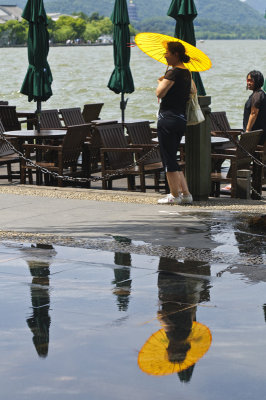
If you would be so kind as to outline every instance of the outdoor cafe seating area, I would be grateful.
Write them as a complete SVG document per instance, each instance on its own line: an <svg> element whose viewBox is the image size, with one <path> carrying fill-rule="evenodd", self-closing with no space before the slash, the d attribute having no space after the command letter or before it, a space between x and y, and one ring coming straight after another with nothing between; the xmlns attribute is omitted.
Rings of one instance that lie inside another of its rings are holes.
<svg viewBox="0 0 266 400"><path fill-rule="evenodd" d="M102 120L100 114L104 103L84 104L83 109L79 107L42 110L38 119L34 112L25 112L18 110L7 102L0 102L0 131L4 136L20 153L21 157L1 138L0 143L0 178L19 183L56 186L76 186L88 188L95 187L105 189L126 189L130 191L136 190L143 192L150 190L165 193L168 189L159 150L156 129L151 127L150 121L137 121L120 123L116 120ZM237 174L239 169L249 170L251 185L261 192L265 179L263 172L241 148L265 162L265 149L257 144L263 131L256 131L244 135L241 130L231 129L225 112L211 112L210 117L211 149L211 171L210 196L218 197L224 194L221 185L229 182L232 186L230 197L237 197ZM183 171L186 172L186 148L184 139L181 144L180 152L177 156ZM240 143L240 147L236 146L236 141Z"/></svg>

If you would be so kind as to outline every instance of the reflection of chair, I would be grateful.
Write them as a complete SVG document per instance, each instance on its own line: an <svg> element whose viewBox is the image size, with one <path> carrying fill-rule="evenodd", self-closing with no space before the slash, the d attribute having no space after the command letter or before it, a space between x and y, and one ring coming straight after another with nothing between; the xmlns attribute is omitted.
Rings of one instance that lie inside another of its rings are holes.
<svg viewBox="0 0 266 400"><path fill-rule="evenodd" d="M59 111L62 116L65 126L81 125L86 123L82 115L81 110L79 107L75 107L77 108L73 108L59 109Z"/></svg>
<svg viewBox="0 0 266 400"><path fill-rule="evenodd" d="M2 175L1 174L0 179L7 179L11 182L13 178L18 177L16 178L20 178L20 171L16 172L11 170L13 169L11 167L14 163L18 164L20 163L20 159L17 153L14 152L3 139L0 139L0 165L6 165L7 167L7 175ZM4 133L4 128L2 123L0 119L0 133ZM8 138L8 140L12 142L13 138ZM14 144L16 143L11 143Z"/></svg>
<svg viewBox="0 0 266 400"><path fill-rule="evenodd" d="M61 121L59 117L58 110L56 109L53 109L49 110L43 110L41 111L40 122L41 129L66 129L62 127Z"/></svg>
<svg viewBox="0 0 266 400"><path fill-rule="evenodd" d="M93 103L89 104L85 104L83 108L82 115L86 123L93 121L99 119L99 115L104 104L105 103Z"/></svg>
<svg viewBox="0 0 266 400"><path fill-rule="evenodd" d="M231 149L224 149L225 154L212 154L212 158L214 161L219 160L230 160L231 165L229 170L227 174L222 172L218 166L218 170L212 172L211 176L212 186L211 195L214 196L219 197L220 193L220 184L226 182L231 183L231 197L237 197L236 187L237 189L237 171L243 169L251 170L251 165L252 159L244 150L253 155L254 155L261 136L263 131L259 130L242 134L239 141L239 145L235 148ZM252 186L261 194L261 179L259 179L259 175L261 175L261 168L257 167L255 163L253 163L253 172L255 167L257 172L252 174ZM259 157L259 153L256 153L257 157ZM216 165L221 165L219 164L213 163Z"/></svg>
<svg viewBox="0 0 266 400"><path fill-rule="evenodd" d="M66 135L64 137L62 144L57 146L37 144L24 144L26 158L30 158L30 154L32 150L36 150L38 153L38 158L44 161L46 152L50 150L58 154L54 162L38 161L37 165L45 168L52 172L56 172L61 176L65 175L78 176L87 176L87 171L81 170L77 170L78 159L82 150L83 144L90 132L90 124L83 124L85 125L72 126L68 127ZM24 159L21 160L21 183L25 183L26 179L26 171L29 170L29 179L32 183L31 170L36 169L36 167L31 165ZM62 187L62 178L58 178L58 185ZM48 178L46 174L45 178ZM48 179L46 181L48 184Z"/></svg>
<svg viewBox="0 0 266 400"><path fill-rule="evenodd" d="M139 157L139 154L143 154L143 148L139 146L130 147L124 134L122 124L115 124L111 125L102 125L95 127L99 133L103 148L101 148L101 159L102 175L103 177L110 174L115 174L118 169L125 169L125 171L106 180L103 180L102 184L104 189L107 189L107 180L108 180L108 188L111 189L113 179L119 179L127 177L128 181L128 190L134 190L135 188L134 177L139 176L140 178L140 183L141 191L146 192L145 177L146 174L151 174L155 175L155 187L158 188L158 173L163 170L162 163L148 163L139 161L139 164L135 166L129 166L134 164L134 155L138 161Z"/></svg>

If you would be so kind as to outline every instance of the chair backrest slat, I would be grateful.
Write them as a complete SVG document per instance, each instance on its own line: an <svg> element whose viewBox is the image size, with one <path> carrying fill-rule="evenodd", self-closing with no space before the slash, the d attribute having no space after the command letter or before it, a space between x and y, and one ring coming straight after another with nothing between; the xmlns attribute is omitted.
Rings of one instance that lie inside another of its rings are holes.
<svg viewBox="0 0 266 400"><path fill-rule="evenodd" d="M153 145L155 144L152 140L152 131L150 127L150 125L148 121L142 121L144 122L126 123L125 125L132 145L137 144L149 144ZM161 157L159 149L155 150L148 159L143 163L145 164L156 163L161 162ZM151 150L149 149L143 151L144 155L145 154Z"/></svg>
<svg viewBox="0 0 266 400"><path fill-rule="evenodd" d="M76 164L79 156L82 150L83 143L87 140L86 139L90 134L91 124L82 124L84 125L70 126L67 128L67 132L64 138L62 146L63 146L62 153L63 151L63 162L68 164L71 163Z"/></svg>
<svg viewBox="0 0 266 400"><path fill-rule="evenodd" d="M9 155L14 153L14 152L8 145L5 140L1 139L0 140L0 159L2 155L3 156ZM0 118L0 133L3 133L5 130L1 120Z"/></svg>
<svg viewBox="0 0 266 400"><path fill-rule="evenodd" d="M49 110L42 110L41 113L40 122L41 128L46 129L53 129L62 128L62 126L57 109L53 109Z"/></svg>
<svg viewBox="0 0 266 400"><path fill-rule="evenodd" d="M84 119L86 122L90 122L98 119L102 108L104 104L105 103L92 103L90 104L85 104L83 108L82 115Z"/></svg>
<svg viewBox="0 0 266 400"><path fill-rule="evenodd" d="M64 122L66 126L81 125L86 123L82 115L81 110L79 107L75 107L77 108L73 108L59 109L59 111L62 116Z"/></svg>
<svg viewBox="0 0 266 400"><path fill-rule="evenodd" d="M229 122L227 118L225 110L220 112L212 112L209 114L210 118L211 131L227 131L231 129Z"/></svg>
<svg viewBox="0 0 266 400"><path fill-rule="evenodd" d="M122 124L118 124L105 125L101 125L96 127L96 129L99 133L101 139L102 147L109 148L128 148L128 143L123 130ZM116 169L125 167L133 163L134 160L133 155L133 150L132 153L107 152L107 156L110 169Z"/></svg>
<svg viewBox="0 0 266 400"><path fill-rule="evenodd" d="M241 135L239 143L241 147L238 147L237 148L236 152L237 164L237 169L244 169L249 167L251 159L251 158L243 149L242 151L241 146L243 148L251 154L254 155L256 149L259 143L261 137L263 133L263 130L255 130L257 131L246 132Z"/></svg>
<svg viewBox="0 0 266 400"><path fill-rule="evenodd" d="M16 106L2 105L0 105L0 118L5 129L5 131L7 131L20 130L21 128L16 112Z"/></svg>

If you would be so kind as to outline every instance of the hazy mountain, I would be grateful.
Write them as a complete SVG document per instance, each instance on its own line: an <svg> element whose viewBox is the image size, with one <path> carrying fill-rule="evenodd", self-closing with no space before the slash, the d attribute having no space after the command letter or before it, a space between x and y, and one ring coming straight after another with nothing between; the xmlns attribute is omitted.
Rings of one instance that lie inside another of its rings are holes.
<svg viewBox="0 0 266 400"><path fill-rule="evenodd" d="M244 1L236 0L194 0L198 11L198 19L211 20L233 25L238 24L257 26L258 25L266 27L266 21L261 13L262 11L264 15L265 0L248 0ZM47 12L58 12L70 14L74 12L82 11L89 15L96 11L101 15L110 16L114 5L114 0L63 0L45 0L44 3ZM165 16L172 0L133 0L137 8L139 20L148 18ZM26 4L26 0L5 0L5 4L16 4L23 8Z"/></svg>
<svg viewBox="0 0 266 400"><path fill-rule="evenodd" d="M246 0L246 3L252 7L256 10L260 12L264 15L264 14L266 10L266 1L264 0Z"/></svg>

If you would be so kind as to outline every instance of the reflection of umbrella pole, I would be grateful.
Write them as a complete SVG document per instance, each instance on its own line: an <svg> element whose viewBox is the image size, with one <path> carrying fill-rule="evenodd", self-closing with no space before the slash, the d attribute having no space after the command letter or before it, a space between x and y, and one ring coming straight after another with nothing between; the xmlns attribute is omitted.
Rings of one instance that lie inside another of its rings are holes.
<svg viewBox="0 0 266 400"><path fill-rule="evenodd" d="M40 130L40 124L41 108L41 101L39 100L37 100L37 108L35 112L37 120L37 131L39 134Z"/></svg>
<svg viewBox="0 0 266 400"><path fill-rule="evenodd" d="M125 110L127 105L128 99L124 100L124 94L122 91L121 96L120 106L122 118L122 125L125 121Z"/></svg>

